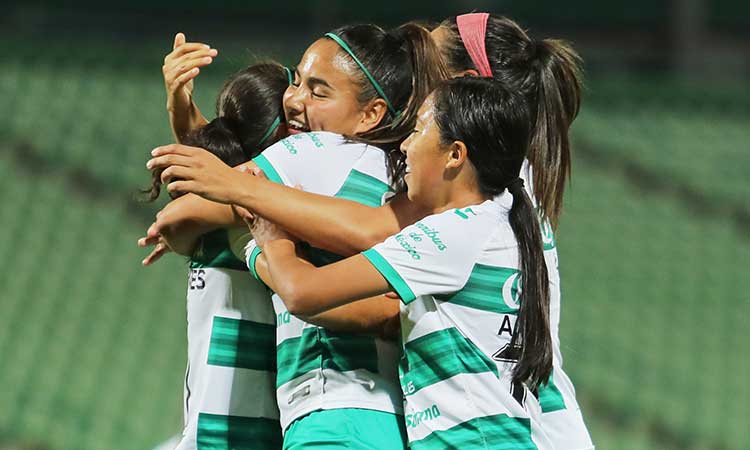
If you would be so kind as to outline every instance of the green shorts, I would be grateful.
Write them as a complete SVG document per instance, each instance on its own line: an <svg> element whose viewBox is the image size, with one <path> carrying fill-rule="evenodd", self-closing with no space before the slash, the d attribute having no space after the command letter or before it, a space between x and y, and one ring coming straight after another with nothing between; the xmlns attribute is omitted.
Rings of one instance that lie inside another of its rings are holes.
<svg viewBox="0 0 750 450"><path fill-rule="evenodd" d="M283 450L342 450L346 449L363 450L398 450L407 448L407 436L403 417L395 414L372 410L349 408L342 409L322 410L313 412L296 420L288 427L283 440Z"/></svg>

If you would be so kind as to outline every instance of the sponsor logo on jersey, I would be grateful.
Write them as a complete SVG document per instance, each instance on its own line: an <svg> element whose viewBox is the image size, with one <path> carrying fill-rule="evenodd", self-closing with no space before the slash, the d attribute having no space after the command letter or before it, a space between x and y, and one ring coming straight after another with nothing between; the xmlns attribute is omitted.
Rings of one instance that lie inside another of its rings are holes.
<svg viewBox="0 0 750 450"><path fill-rule="evenodd" d="M433 420L441 416L441 414L437 406L438 405L433 405L422 411L419 411L413 414L406 414L405 418L407 427L415 428L424 422Z"/></svg>
<svg viewBox="0 0 750 450"><path fill-rule="evenodd" d="M507 306L512 309L518 309L520 305L520 296L521 292L520 279L520 272L516 272L509 276L505 281L502 288L502 298Z"/></svg>
<svg viewBox="0 0 750 450"><path fill-rule="evenodd" d="M320 138L317 133L309 133L308 135L312 141L316 148L323 148L324 144L321 142Z"/></svg>
<svg viewBox="0 0 750 450"><path fill-rule="evenodd" d="M294 135L292 136L291 136L281 140L282 143L287 150L290 154L295 155L299 152L292 141L293 138L299 139L303 137L300 135Z"/></svg>
<svg viewBox="0 0 750 450"><path fill-rule="evenodd" d="M289 324L291 320L291 315L288 310L283 312L279 313L276 315L277 327L281 327L281 326Z"/></svg>
<svg viewBox="0 0 750 450"><path fill-rule="evenodd" d="M439 236L439 231L430 228L426 225L420 222L418 222L414 225L421 230L424 231L425 235L429 238L439 251L443 251L447 249L447 247L442 241Z"/></svg>
<svg viewBox="0 0 750 450"><path fill-rule="evenodd" d="M416 260L421 260L421 255L417 251L411 244L407 242L405 237L401 234L397 234L395 239L399 244L404 249L410 254L412 258Z"/></svg>

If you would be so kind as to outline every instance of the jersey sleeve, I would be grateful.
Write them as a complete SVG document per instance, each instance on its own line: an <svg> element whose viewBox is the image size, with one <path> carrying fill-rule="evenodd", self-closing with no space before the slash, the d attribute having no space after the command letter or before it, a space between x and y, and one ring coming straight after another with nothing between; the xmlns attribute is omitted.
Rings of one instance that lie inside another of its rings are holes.
<svg viewBox="0 0 750 450"><path fill-rule="evenodd" d="M245 245L243 258L252 276L259 281L262 281L257 273L255 266L256 266L256 261L258 257L261 253L261 249L257 245L255 239L250 239Z"/></svg>
<svg viewBox="0 0 750 450"><path fill-rule="evenodd" d="M332 166L348 167L361 156L361 152L346 144L341 136L332 133L320 132L311 132L292 135L279 141L265 149L260 155L256 156L253 160L264 172L267 178L272 181L289 186L301 186L305 191L307 186L313 184L323 171L330 173L336 170Z"/></svg>
<svg viewBox="0 0 750 450"><path fill-rule="evenodd" d="M451 210L438 215L430 216L406 228L365 252L363 254L390 284L406 304L423 295L447 294L460 290L467 282L474 265L479 258L492 226L488 218L465 213L459 210Z"/></svg>

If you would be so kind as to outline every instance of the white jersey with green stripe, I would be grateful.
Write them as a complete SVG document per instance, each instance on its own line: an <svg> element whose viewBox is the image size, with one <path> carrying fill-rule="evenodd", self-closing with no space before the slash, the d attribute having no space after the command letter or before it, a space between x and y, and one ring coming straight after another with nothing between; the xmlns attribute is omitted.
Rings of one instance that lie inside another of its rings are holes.
<svg viewBox="0 0 750 450"><path fill-rule="evenodd" d="M547 266L550 285L550 323L553 347L553 372L547 384L539 389L538 393L542 414L539 421L557 450L585 450L594 448L577 401L573 383L563 369L563 362L559 334L559 330L561 307L561 290L558 253L554 234L549 221L544 221L542 225L542 233L545 261ZM535 198L533 194L533 173L528 161L525 161L520 172L521 176L524 180L527 193L536 206ZM504 201L501 195L499 202Z"/></svg>
<svg viewBox="0 0 750 450"><path fill-rule="evenodd" d="M400 380L405 399L405 415L411 450L458 448L463 450L516 449L555 449L539 422L541 408L538 400L523 384L513 384L511 372L515 364L513 352L509 347L519 306L519 267L517 242L508 221L511 197L507 192L503 198L426 217L363 253L402 298L401 326L404 350L400 366Z"/></svg>
<svg viewBox="0 0 750 450"><path fill-rule="evenodd" d="M185 379L184 414L185 419L183 435L176 450L221 448L281 450L281 432L275 394L275 319L270 300L270 293L264 285L253 278L247 270L242 253L235 255L230 247L243 248L243 241L251 239L246 230L239 235L233 231L219 230L202 236L190 262L187 301L188 339L188 366Z"/></svg>
<svg viewBox="0 0 750 450"><path fill-rule="evenodd" d="M360 408L399 414L403 414L403 402L397 379L398 346L394 343L363 335L335 332L310 324L291 315L280 298L274 294L273 301L277 324L277 355L278 365L277 392L282 428L286 429L294 420L316 410L347 408ZM268 148L254 160L270 180L290 186L301 186L305 191L352 200L370 206L380 206L390 194L390 184L388 178L384 150L369 145L347 141L340 135L324 132L314 132L290 136ZM341 259L339 256L311 247L312 262L319 266ZM254 267L254 254L247 257Z"/></svg>

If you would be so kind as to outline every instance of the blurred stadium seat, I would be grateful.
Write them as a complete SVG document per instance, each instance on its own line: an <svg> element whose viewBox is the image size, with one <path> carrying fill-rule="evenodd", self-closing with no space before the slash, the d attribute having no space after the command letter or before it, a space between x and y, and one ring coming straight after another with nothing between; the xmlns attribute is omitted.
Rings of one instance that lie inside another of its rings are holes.
<svg viewBox="0 0 750 450"><path fill-rule="evenodd" d="M14 53L0 61L0 189L2 193L0 252L6 260L0 279L3 289L0 314L0 449L146 449L177 431L181 422L181 382L185 361L185 263L174 255L149 268L139 267L144 252L135 246L156 208L134 203L132 194L150 180L144 165L149 149L169 141L160 71L162 51L147 42L141 47L111 49L96 43L80 43L88 50L71 60L60 47L43 49L19 39ZM635 73L628 76L591 74L583 110L574 128L575 154L572 183L558 236L563 287L562 338L565 365L577 387L582 407L598 448L606 450L713 449L750 449L747 421L750 416L750 357L750 291L746 288L750 255L750 183L746 182L750 161L750 93L745 85L682 84L670 79ZM200 77L196 96L207 116L223 77L246 62L239 52Z"/></svg>

